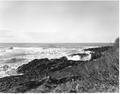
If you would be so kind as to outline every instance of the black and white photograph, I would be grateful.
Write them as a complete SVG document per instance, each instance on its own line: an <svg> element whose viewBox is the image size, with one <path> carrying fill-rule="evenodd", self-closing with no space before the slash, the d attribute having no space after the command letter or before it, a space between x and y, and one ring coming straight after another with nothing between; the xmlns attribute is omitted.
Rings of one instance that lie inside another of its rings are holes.
<svg viewBox="0 0 120 94"><path fill-rule="evenodd" d="M0 93L119 93L119 31L119 0L0 0Z"/></svg>

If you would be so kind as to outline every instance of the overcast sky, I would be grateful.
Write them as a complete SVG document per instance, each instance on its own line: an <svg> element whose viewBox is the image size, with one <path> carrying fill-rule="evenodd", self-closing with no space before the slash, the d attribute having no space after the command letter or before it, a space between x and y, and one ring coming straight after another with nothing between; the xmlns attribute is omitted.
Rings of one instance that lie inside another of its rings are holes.
<svg viewBox="0 0 120 94"><path fill-rule="evenodd" d="M119 20L118 11L118 2L116 1L75 1L65 1L14 1L0 1L0 42L34 42L45 43L49 43L53 42L56 43L76 42L80 43L87 42L113 42L118 35L118 29L119 25L118 24Z"/></svg>

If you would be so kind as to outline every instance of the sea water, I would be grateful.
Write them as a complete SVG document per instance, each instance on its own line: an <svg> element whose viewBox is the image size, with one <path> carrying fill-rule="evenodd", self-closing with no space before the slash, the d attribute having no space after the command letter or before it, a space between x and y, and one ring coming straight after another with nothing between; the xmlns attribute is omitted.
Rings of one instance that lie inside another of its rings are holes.
<svg viewBox="0 0 120 94"><path fill-rule="evenodd" d="M48 58L51 59L55 58L59 58L63 56L67 56L71 54L80 53L83 49L87 48L103 46L108 46L112 44L104 43L90 43L92 44L88 43L52 43L54 44L46 43L1 43L0 46L0 78L3 77L11 75L16 75L16 71L15 70L20 66L23 64L25 64L34 59Z"/></svg>

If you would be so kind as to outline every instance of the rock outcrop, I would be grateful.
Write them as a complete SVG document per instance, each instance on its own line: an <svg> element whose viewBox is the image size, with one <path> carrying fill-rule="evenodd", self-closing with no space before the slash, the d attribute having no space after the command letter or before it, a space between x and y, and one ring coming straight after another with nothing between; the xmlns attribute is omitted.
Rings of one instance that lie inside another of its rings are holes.
<svg viewBox="0 0 120 94"><path fill-rule="evenodd" d="M91 61L77 61L69 60L65 57L62 57L58 59L50 59L46 58L40 59L35 59L28 63L29 64L24 64L17 69L17 73L22 73L23 75L12 76L1 78L0 79L0 92L12 92L16 93L25 92L35 92L39 93L46 92L68 92L87 92L85 93L92 92L109 92L109 88L110 89L114 87L119 87L119 71L118 67L119 63L119 59L116 55L114 51L113 52L112 47L103 47L99 48L94 48L84 49L87 51L94 51ZM115 90L110 91L113 92L115 92Z"/></svg>
<svg viewBox="0 0 120 94"><path fill-rule="evenodd" d="M117 48L115 49L119 48L119 39L118 37L115 41L114 46L114 48Z"/></svg>

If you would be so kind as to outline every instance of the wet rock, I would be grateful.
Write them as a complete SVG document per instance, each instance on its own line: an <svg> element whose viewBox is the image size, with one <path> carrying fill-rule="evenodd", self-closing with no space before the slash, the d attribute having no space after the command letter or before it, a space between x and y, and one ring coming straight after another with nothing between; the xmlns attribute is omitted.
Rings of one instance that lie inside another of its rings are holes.
<svg viewBox="0 0 120 94"><path fill-rule="evenodd" d="M105 46L103 47L91 48L84 49L84 51L88 51L99 52L103 52L108 50L112 48L112 46Z"/></svg>
<svg viewBox="0 0 120 94"><path fill-rule="evenodd" d="M92 52L91 55L91 60L97 59L101 57L105 51L112 49L112 46L104 46L106 47L102 47L92 48L84 49L84 51L91 51Z"/></svg>
<svg viewBox="0 0 120 94"><path fill-rule="evenodd" d="M9 49L13 50L15 48L13 47L9 47Z"/></svg>
<svg viewBox="0 0 120 94"><path fill-rule="evenodd" d="M62 57L58 59L46 59L48 58L42 59L36 59L32 61L27 64L25 64L19 67L18 68L17 72L20 73L24 73L24 74L28 73L29 74L31 72L36 71L40 73L44 72L45 75L45 73L49 74L49 72L53 72L54 71L60 70L71 65L73 65L78 64L73 61L74 62L72 62L68 60L67 59L66 57Z"/></svg>
<svg viewBox="0 0 120 94"><path fill-rule="evenodd" d="M64 84L68 82L73 82L73 84L76 80L80 80L78 81L83 82L81 86L81 90L80 91L84 92L88 92L89 90L90 89L94 87L94 90L98 90L101 84L105 83L106 85L110 84L114 86L118 86L119 76L119 72L118 68L119 62L118 57L115 56L114 52L110 52L109 47L105 47L102 51L102 48L94 48L96 49L90 48L89 50L94 52L94 55L93 60L89 61L80 61L68 60L67 57L62 57L58 59L50 59L46 58L40 59L35 59L28 63L29 64L24 64L17 69L17 73L22 73L23 75L12 76L1 78L0 79L0 92L24 92L28 92L32 89L36 90L36 88L40 88L40 87L42 84L45 89L41 91L43 92L49 92L53 90L54 91L53 89L59 85ZM70 89L72 90L67 92L76 92L80 90L78 90ZM96 60L96 61L94 60L95 58ZM97 85L97 86L94 85L98 84Z"/></svg>

